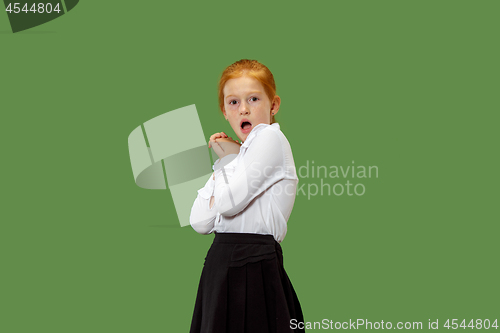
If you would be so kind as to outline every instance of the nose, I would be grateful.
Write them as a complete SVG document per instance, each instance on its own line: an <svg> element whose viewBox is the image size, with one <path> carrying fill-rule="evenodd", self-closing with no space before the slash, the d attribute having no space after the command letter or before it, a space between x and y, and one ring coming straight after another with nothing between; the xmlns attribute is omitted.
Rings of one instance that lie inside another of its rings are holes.
<svg viewBox="0 0 500 333"><path fill-rule="evenodd" d="M241 102L240 113L241 114L247 114L249 113L249 109L247 104L248 103L244 102L242 104Z"/></svg>

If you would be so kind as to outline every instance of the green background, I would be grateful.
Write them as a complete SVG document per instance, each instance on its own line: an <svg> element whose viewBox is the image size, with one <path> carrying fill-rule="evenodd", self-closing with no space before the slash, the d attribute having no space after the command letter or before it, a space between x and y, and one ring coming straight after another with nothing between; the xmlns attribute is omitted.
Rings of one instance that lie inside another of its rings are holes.
<svg viewBox="0 0 500 333"><path fill-rule="evenodd" d="M465 319L499 319L498 154L499 1L415 1L211 2L82 1L69 14L34 29L12 34L6 13L0 14L2 139L1 306L0 332L31 332L188 332L203 262L214 235L200 236L190 227L180 228L169 191L141 189L134 183L126 139L133 129L157 115L195 103L207 140L212 133L223 131L236 137L218 109L216 84L224 67L242 58L256 59L271 68L283 103L276 118L290 143L297 168L313 161L319 166L377 165L380 177L362 180L367 192L362 196L297 196L283 246L286 269L301 302L306 321L365 319L374 322L422 321L426 330L428 320ZM300 179L299 184L319 183L319 179ZM347 180L328 179L330 185Z"/></svg>

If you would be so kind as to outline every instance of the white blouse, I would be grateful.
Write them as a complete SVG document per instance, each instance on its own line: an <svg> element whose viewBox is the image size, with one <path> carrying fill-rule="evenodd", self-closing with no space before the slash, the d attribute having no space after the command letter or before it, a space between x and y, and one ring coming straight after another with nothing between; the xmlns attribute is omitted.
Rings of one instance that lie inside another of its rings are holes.
<svg viewBox="0 0 500 333"><path fill-rule="evenodd" d="M270 124L259 124L252 129L245 142L241 145L239 154L231 154L217 160L213 167L215 178L211 175L205 186L199 190L191 211L190 223L194 230L201 234L209 234L215 231L222 233L226 232L239 233L271 234L279 244L284 238L287 231L287 222L291 213L295 199L298 180L290 144L282 132L278 123ZM214 195L214 206L210 208L210 199Z"/></svg>

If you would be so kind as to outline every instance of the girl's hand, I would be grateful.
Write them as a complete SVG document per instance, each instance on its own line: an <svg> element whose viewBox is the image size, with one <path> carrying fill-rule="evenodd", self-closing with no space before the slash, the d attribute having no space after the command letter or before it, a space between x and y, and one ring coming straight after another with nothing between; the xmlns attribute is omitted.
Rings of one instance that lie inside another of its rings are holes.
<svg viewBox="0 0 500 333"><path fill-rule="evenodd" d="M223 149L220 144L215 140L220 139L226 139L228 136L223 132L219 132L221 133L216 133L211 136L209 140L208 146L209 148L213 148L214 152L221 158L226 155Z"/></svg>
<svg viewBox="0 0 500 333"><path fill-rule="evenodd" d="M216 133L211 136L209 143L209 149L211 146L220 159L227 155L232 154L238 154L240 149L241 143L227 136L225 133L221 132L222 133Z"/></svg>
<svg viewBox="0 0 500 333"><path fill-rule="evenodd" d="M213 144L217 138L225 138L229 137L223 132L219 132L221 133L216 133L211 136L209 140L208 147L208 148L212 148Z"/></svg>

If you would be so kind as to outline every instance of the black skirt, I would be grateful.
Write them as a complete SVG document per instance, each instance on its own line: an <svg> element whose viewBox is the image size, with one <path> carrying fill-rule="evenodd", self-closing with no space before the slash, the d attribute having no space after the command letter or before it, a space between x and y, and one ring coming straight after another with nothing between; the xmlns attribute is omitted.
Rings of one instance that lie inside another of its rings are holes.
<svg viewBox="0 0 500 333"><path fill-rule="evenodd" d="M216 233L214 240L207 254L201 276L191 326L190 333L259 333L304 332L304 330L291 330L291 320L296 318L297 322L304 322L300 303L283 266L283 256L281 247L272 235L266 235L242 233Z"/></svg>

